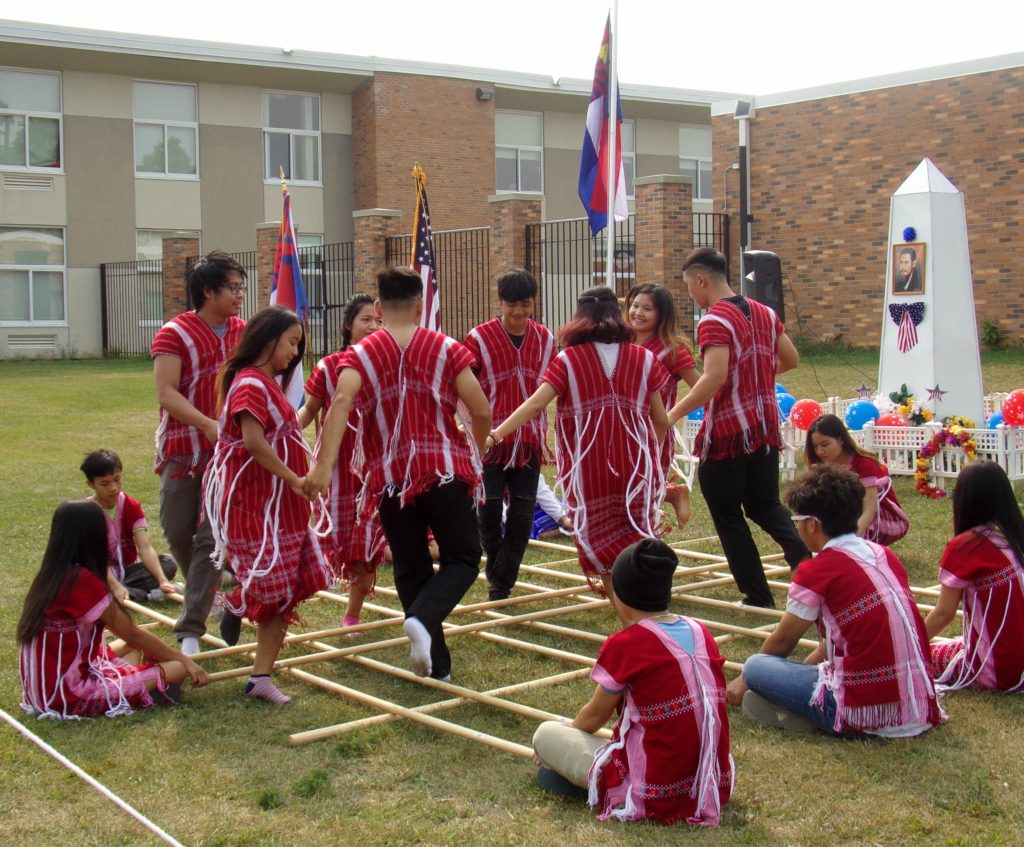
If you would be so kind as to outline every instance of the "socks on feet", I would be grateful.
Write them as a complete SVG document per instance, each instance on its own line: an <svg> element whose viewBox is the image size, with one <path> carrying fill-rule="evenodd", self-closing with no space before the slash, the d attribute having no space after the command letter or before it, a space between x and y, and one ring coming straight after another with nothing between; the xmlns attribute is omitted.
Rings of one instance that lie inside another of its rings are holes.
<svg viewBox="0 0 1024 847"><path fill-rule="evenodd" d="M200 646L198 638L191 636L187 636L181 640L180 651L187 656L195 655L201 652Z"/></svg>
<svg viewBox="0 0 1024 847"><path fill-rule="evenodd" d="M430 652L432 639L429 633L420 621L414 617L409 617L404 622L403 629L410 642L410 662L412 671L417 675L423 677L430 676L432 669L432 664Z"/></svg>
<svg viewBox="0 0 1024 847"><path fill-rule="evenodd" d="M269 675L251 675L245 690L245 695L253 698L262 699L275 704L285 704L290 702L292 698L282 693L274 684Z"/></svg>

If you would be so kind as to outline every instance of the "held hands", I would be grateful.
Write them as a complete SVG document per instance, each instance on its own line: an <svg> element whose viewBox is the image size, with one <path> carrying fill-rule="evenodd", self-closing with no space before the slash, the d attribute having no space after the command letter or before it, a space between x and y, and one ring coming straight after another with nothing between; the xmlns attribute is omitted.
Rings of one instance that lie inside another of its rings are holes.
<svg viewBox="0 0 1024 847"><path fill-rule="evenodd" d="M726 700L728 705L732 707L737 708L741 706L744 694L749 689L741 673L727 686L726 693Z"/></svg>
<svg viewBox="0 0 1024 847"><path fill-rule="evenodd" d="M290 490L294 493L305 498L307 496L305 486L307 477L296 477L295 480L288 483Z"/></svg>
<svg viewBox="0 0 1024 847"><path fill-rule="evenodd" d="M330 477L331 471L330 467L317 463L312 468L302 482L302 493L307 497L311 499L326 493L330 483Z"/></svg>

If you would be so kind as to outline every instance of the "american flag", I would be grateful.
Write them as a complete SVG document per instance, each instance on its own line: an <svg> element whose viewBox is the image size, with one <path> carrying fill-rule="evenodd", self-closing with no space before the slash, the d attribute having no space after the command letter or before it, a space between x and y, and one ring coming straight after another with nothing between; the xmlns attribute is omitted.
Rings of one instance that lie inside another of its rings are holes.
<svg viewBox="0 0 1024 847"><path fill-rule="evenodd" d="M891 319L898 325L897 345L900 352L906 353L918 344L918 336L915 328L923 319L925 305L923 301L906 304L889 304L889 311Z"/></svg>
<svg viewBox="0 0 1024 847"><path fill-rule="evenodd" d="M421 325L432 330L441 331L439 288L438 284L428 201L425 188L426 174L417 164L412 171L417 188L415 212L415 224L410 264L420 276L423 284L423 310L421 318Z"/></svg>

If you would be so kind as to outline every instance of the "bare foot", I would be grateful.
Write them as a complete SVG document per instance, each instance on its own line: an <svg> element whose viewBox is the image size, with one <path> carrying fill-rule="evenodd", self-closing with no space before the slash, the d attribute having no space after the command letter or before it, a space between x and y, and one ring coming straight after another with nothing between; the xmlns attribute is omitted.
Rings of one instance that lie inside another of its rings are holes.
<svg viewBox="0 0 1024 847"><path fill-rule="evenodd" d="M665 501L671 504L675 511L679 530L684 528L690 519L692 512L689 488L684 484L668 485L666 489Z"/></svg>

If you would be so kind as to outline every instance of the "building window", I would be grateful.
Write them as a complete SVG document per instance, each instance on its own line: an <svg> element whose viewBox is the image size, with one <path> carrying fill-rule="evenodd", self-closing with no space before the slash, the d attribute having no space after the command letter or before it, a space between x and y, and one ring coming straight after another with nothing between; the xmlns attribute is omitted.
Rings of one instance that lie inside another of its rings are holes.
<svg viewBox="0 0 1024 847"><path fill-rule="evenodd" d="M61 91L60 78L58 74L0 69L0 167L31 170L40 169L61 169Z"/></svg>
<svg viewBox="0 0 1024 847"><path fill-rule="evenodd" d="M543 192L543 116L538 113L504 112L499 111L495 113L496 187L497 192Z"/></svg>
<svg viewBox="0 0 1024 847"><path fill-rule="evenodd" d="M0 227L0 322L49 324L66 322L65 303L65 258L63 229L56 228Z"/></svg>
<svg viewBox="0 0 1024 847"><path fill-rule="evenodd" d="M693 199L709 201L713 199L712 180L712 164L710 158L680 157L680 170L682 174L693 179Z"/></svg>
<svg viewBox="0 0 1024 847"><path fill-rule="evenodd" d="M635 155L636 148L635 139L635 123L631 120L624 120L620 127L620 142L622 161L625 179L627 198L634 198L634 178L636 174Z"/></svg>
<svg viewBox="0 0 1024 847"><path fill-rule="evenodd" d="M265 155L265 180L278 181L282 170L286 179L294 183L320 184L320 96L274 92L263 92L263 120Z"/></svg>
<svg viewBox="0 0 1024 847"><path fill-rule="evenodd" d="M163 83L133 82L133 95L135 173L141 176L159 176L175 178L194 178L198 176L198 136L196 92L195 86Z"/></svg>

